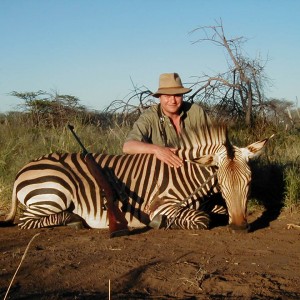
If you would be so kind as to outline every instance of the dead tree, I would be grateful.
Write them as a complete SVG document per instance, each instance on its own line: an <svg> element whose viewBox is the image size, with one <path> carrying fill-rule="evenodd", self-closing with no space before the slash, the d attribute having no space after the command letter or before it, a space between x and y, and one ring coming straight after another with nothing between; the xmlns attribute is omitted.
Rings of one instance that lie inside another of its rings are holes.
<svg viewBox="0 0 300 300"><path fill-rule="evenodd" d="M198 79L194 86L199 88L188 98L192 101L199 99L203 101L212 101L218 111L225 111L232 115L238 115L243 114L246 124L251 126L252 122L253 106L258 106L263 103L263 98L264 66L259 59L252 60L244 56L242 52L242 44L247 40L242 37L231 39L227 39L224 32L222 20L215 26L209 26L196 28L192 33L200 32L203 36L192 43L204 42L208 41L215 45L223 47L228 55L227 61L229 70L227 72L213 76L204 75Z"/></svg>

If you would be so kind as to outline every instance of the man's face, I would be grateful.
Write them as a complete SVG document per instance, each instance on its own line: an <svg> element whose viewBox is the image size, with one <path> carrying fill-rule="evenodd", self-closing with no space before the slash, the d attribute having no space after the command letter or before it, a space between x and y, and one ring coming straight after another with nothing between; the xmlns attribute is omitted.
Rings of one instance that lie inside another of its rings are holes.
<svg viewBox="0 0 300 300"><path fill-rule="evenodd" d="M170 114L177 114L179 111L183 101L183 95L181 94L177 95L160 95L160 101L163 112L167 115Z"/></svg>

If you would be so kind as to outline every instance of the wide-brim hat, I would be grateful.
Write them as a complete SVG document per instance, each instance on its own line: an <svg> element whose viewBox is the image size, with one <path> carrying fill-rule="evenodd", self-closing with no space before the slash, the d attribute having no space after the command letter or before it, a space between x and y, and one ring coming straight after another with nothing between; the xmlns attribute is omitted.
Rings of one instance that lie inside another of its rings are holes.
<svg viewBox="0 0 300 300"><path fill-rule="evenodd" d="M159 87L157 91L151 95L157 98L161 95L176 95L185 94L193 90L189 88L185 88L182 84L180 76L176 73L165 73L160 75L159 80Z"/></svg>

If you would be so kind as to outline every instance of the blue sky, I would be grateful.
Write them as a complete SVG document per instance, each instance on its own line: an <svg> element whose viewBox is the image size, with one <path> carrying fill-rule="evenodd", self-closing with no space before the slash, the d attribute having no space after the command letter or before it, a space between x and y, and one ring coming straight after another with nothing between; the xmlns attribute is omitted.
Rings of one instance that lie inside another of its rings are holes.
<svg viewBox="0 0 300 300"><path fill-rule="evenodd" d="M132 83L138 87L145 86L153 91L157 90L159 73L178 72L186 84L193 82L193 76L200 76L204 73L212 75L226 70L226 60L223 50L209 43L191 43L201 36L190 31L201 26L216 25L216 20L222 19L226 37L231 38L243 36L249 39L243 48L251 58L261 57L268 60L265 70L273 85L265 92L266 96L294 101L299 98L300 64L299 56L300 46L300 1L294 0L157 0L0 0L0 112L14 110L22 101L8 94L13 91L30 92L41 90L76 96L80 99L80 103L90 109L102 110L116 99L122 99L134 89Z"/></svg>

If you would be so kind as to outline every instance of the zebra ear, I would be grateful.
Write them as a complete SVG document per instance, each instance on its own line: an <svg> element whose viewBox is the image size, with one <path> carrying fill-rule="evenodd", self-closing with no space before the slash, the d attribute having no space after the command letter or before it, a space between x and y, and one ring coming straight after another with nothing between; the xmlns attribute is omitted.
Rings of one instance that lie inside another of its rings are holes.
<svg viewBox="0 0 300 300"><path fill-rule="evenodd" d="M257 157L261 154L263 149L265 145L268 141L268 140L274 136L274 134L270 137L257 142L251 144L244 148L241 148L242 153L245 158L250 159Z"/></svg>
<svg viewBox="0 0 300 300"><path fill-rule="evenodd" d="M202 166L208 167L209 166L216 166L217 164L216 157L217 159L216 155L210 154L208 154L192 160L187 160L187 161L198 164Z"/></svg>

